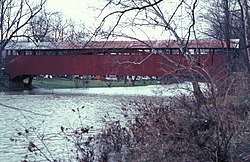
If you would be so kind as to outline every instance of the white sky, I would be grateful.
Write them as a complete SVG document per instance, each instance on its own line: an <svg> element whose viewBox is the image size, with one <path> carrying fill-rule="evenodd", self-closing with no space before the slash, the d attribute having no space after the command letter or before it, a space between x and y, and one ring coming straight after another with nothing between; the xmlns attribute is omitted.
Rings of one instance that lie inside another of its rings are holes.
<svg viewBox="0 0 250 162"><path fill-rule="evenodd" d="M48 0L46 8L48 11L55 12L61 12L68 19L70 18L75 21L76 24L83 24L86 28L86 32L88 32L93 33L96 29L100 23L101 19L97 18L100 13L100 8L104 6L105 6L105 4L103 0Z"/></svg>
<svg viewBox="0 0 250 162"><path fill-rule="evenodd" d="M83 22L86 27L93 30L99 25L100 18L96 19L98 15L101 12L96 9L93 8L95 7L100 8L104 6L105 4L103 0L48 0L47 6L47 10L54 12L60 11L61 12L68 18L72 18L74 20L78 23ZM155 35L156 39L159 39L159 37L162 37L161 32L157 31L157 29L150 29L153 31L147 31L147 33L153 33L149 35ZM171 1L167 2L167 7L170 7L170 2ZM142 32L141 35L145 35ZM143 38L145 39L146 38L147 40L147 37ZM171 8L170 11L172 10ZM169 38L164 38L167 39Z"/></svg>
<svg viewBox="0 0 250 162"><path fill-rule="evenodd" d="M71 18L77 22L81 22L80 21L84 22L89 25L94 23L95 21L95 16L97 16L99 12L98 11L94 12L94 8L90 6L100 6L98 0L48 0L47 7L48 10L53 12L57 12L58 11L63 13L66 17Z"/></svg>

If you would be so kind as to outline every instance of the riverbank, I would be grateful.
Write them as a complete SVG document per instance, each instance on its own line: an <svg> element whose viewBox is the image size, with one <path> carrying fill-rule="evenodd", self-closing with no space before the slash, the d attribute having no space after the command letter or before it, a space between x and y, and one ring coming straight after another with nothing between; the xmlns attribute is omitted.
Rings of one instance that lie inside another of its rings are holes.
<svg viewBox="0 0 250 162"><path fill-rule="evenodd" d="M134 85L131 84L131 82L118 81L114 81L94 80L73 80L62 78L35 78L32 83L33 87L51 89L59 89L78 88L93 88L112 87L126 87L139 86L156 85L160 83L156 80L143 80L135 81Z"/></svg>

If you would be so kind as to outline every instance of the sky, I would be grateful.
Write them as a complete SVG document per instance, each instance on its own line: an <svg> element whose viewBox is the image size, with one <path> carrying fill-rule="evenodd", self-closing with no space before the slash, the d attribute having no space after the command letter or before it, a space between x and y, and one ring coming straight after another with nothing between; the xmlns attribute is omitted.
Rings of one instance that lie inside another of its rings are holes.
<svg viewBox="0 0 250 162"><path fill-rule="evenodd" d="M47 10L54 12L60 11L61 12L68 18L72 18L76 23L78 23L82 22L88 29L93 31L98 26L101 19L100 16L98 19L97 17L101 11L96 8L100 8L99 9L105 5L104 1L102 0L48 0L47 6ZM157 29L148 29L147 33L151 33L150 34L157 39L161 39L162 35L161 36L162 32L157 31ZM148 39L145 35L145 33L141 33L139 37L146 37L143 39ZM169 2L171 1L167 1L167 8L168 8L170 4ZM124 30L126 32L127 32L125 28ZM135 33L139 33L139 30L138 32Z"/></svg>
<svg viewBox="0 0 250 162"><path fill-rule="evenodd" d="M70 1L68 0L49 0L47 3L47 9L53 11L58 11L62 12L67 16L72 17L78 19L79 19L84 15L86 15L86 11L85 13L87 7L86 4L89 1L75 0Z"/></svg>
<svg viewBox="0 0 250 162"><path fill-rule="evenodd" d="M95 22L95 18L98 14L100 12L94 10L93 6L100 6L98 0L48 0L46 8L50 11L55 12L57 12L58 11L63 13L66 17L71 18L77 22L83 22L89 25L93 24Z"/></svg>
<svg viewBox="0 0 250 162"><path fill-rule="evenodd" d="M71 19L75 21L76 24L84 24L86 32L91 33L93 33L96 29L100 23L101 19L101 18L97 16L100 15L100 8L104 6L105 6L104 1L105 0L48 0L46 8L46 10L53 12L61 12L67 19Z"/></svg>

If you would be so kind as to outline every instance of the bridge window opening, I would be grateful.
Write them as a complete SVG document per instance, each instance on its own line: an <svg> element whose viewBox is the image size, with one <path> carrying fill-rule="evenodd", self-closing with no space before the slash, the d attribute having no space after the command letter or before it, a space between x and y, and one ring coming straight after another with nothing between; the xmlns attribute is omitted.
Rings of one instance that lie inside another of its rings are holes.
<svg viewBox="0 0 250 162"><path fill-rule="evenodd" d="M209 51L208 55L209 54L214 54L214 50L210 48Z"/></svg>
<svg viewBox="0 0 250 162"><path fill-rule="evenodd" d="M194 55L195 54L195 50L193 49L189 49L190 54Z"/></svg>
<svg viewBox="0 0 250 162"><path fill-rule="evenodd" d="M33 53L33 51L29 50L28 50L23 53L26 55L32 55Z"/></svg>
<svg viewBox="0 0 250 162"><path fill-rule="evenodd" d="M37 55L37 51L35 50L30 51L32 52L32 55Z"/></svg>
<svg viewBox="0 0 250 162"><path fill-rule="evenodd" d="M36 55L48 55L48 51L38 51L37 50Z"/></svg>
<svg viewBox="0 0 250 162"><path fill-rule="evenodd" d="M143 51L139 51L141 52L137 52L137 55L141 55L140 56L146 53Z"/></svg>
<svg viewBox="0 0 250 162"><path fill-rule="evenodd" d="M181 53L179 49L172 49L171 51L172 53L170 54L180 54Z"/></svg>
<svg viewBox="0 0 250 162"><path fill-rule="evenodd" d="M144 52L151 52L151 50L149 49L145 49Z"/></svg>
<svg viewBox="0 0 250 162"><path fill-rule="evenodd" d="M79 52L74 50L73 51L67 50L68 51L63 51L59 52L62 54L60 55L66 55L70 54L77 55L79 54Z"/></svg>
<svg viewBox="0 0 250 162"><path fill-rule="evenodd" d="M53 55L63 55L63 54L67 55L68 54L68 50L65 51L65 53L62 51L57 50L53 52Z"/></svg>
<svg viewBox="0 0 250 162"><path fill-rule="evenodd" d="M13 50L6 50L6 55L13 55Z"/></svg>
<svg viewBox="0 0 250 162"><path fill-rule="evenodd" d="M60 50L58 53L58 55L76 55L79 53L77 51L73 51L67 50L63 51L65 50Z"/></svg>
<svg viewBox="0 0 250 162"><path fill-rule="evenodd" d="M52 53L54 52L52 51L46 51L44 54L49 55L54 55ZM42 53L39 52L39 55L42 55Z"/></svg>
<svg viewBox="0 0 250 162"><path fill-rule="evenodd" d="M196 55L201 54L198 52L200 52L198 48L194 48L194 54Z"/></svg>
<svg viewBox="0 0 250 162"><path fill-rule="evenodd" d="M200 51L200 49L199 48L195 48L194 50L195 54L201 54Z"/></svg>
<svg viewBox="0 0 250 162"><path fill-rule="evenodd" d="M58 55L58 51L54 51L53 50L52 55Z"/></svg>
<svg viewBox="0 0 250 162"><path fill-rule="evenodd" d="M25 51L17 51L16 55L25 55Z"/></svg>
<svg viewBox="0 0 250 162"><path fill-rule="evenodd" d="M163 50L157 50L153 53L156 54L162 54L163 52Z"/></svg>
<svg viewBox="0 0 250 162"><path fill-rule="evenodd" d="M53 51L55 50L51 51L50 51L49 55L58 55L58 51Z"/></svg>
<svg viewBox="0 0 250 162"><path fill-rule="evenodd" d="M210 54L215 54L215 49L210 49Z"/></svg>
<svg viewBox="0 0 250 162"><path fill-rule="evenodd" d="M67 55L69 53L67 52L58 51L54 54L57 55Z"/></svg>
<svg viewBox="0 0 250 162"><path fill-rule="evenodd" d="M225 54L225 50L223 49L214 49L214 54Z"/></svg>
<svg viewBox="0 0 250 162"><path fill-rule="evenodd" d="M210 50L208 49L200 49L200 54L209 54L210 52Z"/></svg>
<svg viewBox="0 0 250 162"><path fill-rule="evenodd" d="M66 51L55 51L54 55L63 55L63 54L67 55L68 52Z"/></svg>
<svg viewBox="0 0 250 162"><path fill-rule="evenodd" d="M48 51L47 50L46 55L53 55L53 51ZM41 55L43 54L41 53L40 53Z"/></svg>
<svg viewBox="0 0 250 162"><path fill-rule="evenodd" d="M150 53L148 52L144 51L140 53L141 55L148 54Z"/></svg>
<svg viewBox="0 0 250 162"><path fill-rule="evenodd" d="M168 49L164 49L163 52L163 54L171 54L171 51Z"/></svg>
<svg viewBox="0 0 250 162"><path fill-rule="evenodd" d="M80 54L85 55L93 55L93 53L88 51L87 52L83 52Z"/></svg>

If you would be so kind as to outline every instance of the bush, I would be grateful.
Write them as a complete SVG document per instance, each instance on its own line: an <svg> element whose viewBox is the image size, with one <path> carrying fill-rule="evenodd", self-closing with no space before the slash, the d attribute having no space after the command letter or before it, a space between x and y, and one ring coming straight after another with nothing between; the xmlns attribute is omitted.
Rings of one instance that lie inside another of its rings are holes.
<svg viewBox="0 0 250 162"><path fill-rule="evenodd" d="M124 115L128 120L125 126L119 120L108 124L106 128L98 135L93 138L92 147L94 147L92 160L97 161L207 161L215 161L220 162L242 160L237 154L238 144L243 142L248 134L249 120L249 107L248 103L242 102L243 103L217 104L217 106L207 104L198 109L192 98L184 96L177 98L171 98L166 102L153 99L137 99L123 106Z"/></svg>

